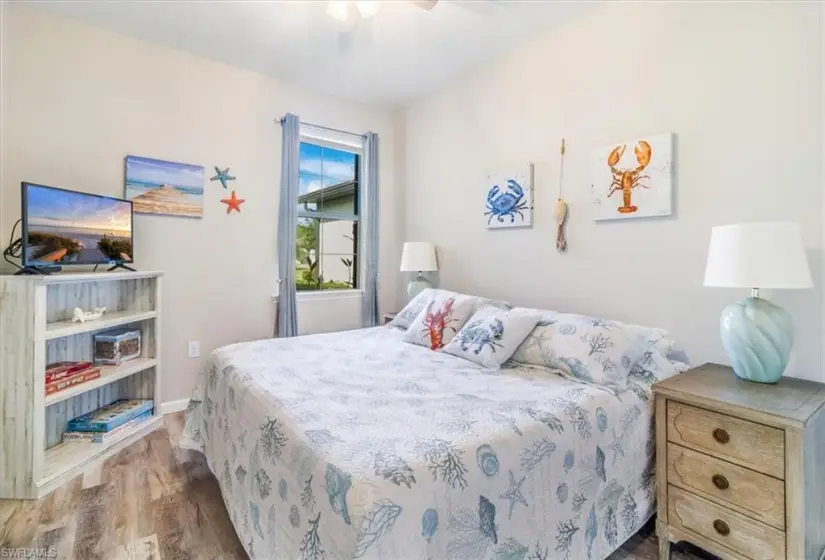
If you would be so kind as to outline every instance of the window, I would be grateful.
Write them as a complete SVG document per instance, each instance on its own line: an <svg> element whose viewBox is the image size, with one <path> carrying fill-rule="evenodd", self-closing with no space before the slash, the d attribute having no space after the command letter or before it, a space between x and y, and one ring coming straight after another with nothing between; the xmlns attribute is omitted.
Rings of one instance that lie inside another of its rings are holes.
<svg viewBox="0 0 825 560"><path fill-rule="evenodd" d="M359 226L359 155L349 150L330 146L328 142L318 143L303 140L300 145L300 160L296 263L296 287L298 291L354 289L359 287L357 254Z"/></svg>

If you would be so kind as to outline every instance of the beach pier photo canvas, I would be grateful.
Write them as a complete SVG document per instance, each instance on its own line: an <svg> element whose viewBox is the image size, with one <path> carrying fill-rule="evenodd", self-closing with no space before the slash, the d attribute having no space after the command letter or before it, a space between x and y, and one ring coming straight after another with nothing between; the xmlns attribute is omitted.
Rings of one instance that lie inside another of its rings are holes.
<svg viewBox="0 0 825 560"><path fill-rule="evenodd" d="M200 166L135 156L126 156L125 169L125 196L134 203L134 212L146 214L157 214L201 218L203 213L204 168Z"/></svg>

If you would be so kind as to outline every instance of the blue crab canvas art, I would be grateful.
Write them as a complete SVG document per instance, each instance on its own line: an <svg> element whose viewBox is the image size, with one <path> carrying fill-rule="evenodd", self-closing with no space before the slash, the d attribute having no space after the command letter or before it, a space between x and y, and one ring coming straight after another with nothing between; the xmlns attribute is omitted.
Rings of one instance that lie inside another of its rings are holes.
<svg viewBox="0 0 825 560"><path fill-rule="evenodd" d="M515 227L532 227L533 197L533 164L524 164L501 169L488 175L484 217L488 229L493 229Z"/></svg>

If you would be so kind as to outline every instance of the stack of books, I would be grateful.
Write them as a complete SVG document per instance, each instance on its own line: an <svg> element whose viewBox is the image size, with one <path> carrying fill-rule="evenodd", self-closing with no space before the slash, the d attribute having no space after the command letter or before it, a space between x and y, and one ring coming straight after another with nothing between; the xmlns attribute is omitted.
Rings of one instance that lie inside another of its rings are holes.
<svg viewBox="0 0 825 560"><path fill-rule="evenodd" d="M133 428L151 417L154 404L153 400L135 399L122 399L93 411L70 420L63 435L63 441L90 441L95 444L110 441L124 435Z"/></svg>
<svg viewBox="0 0 825 560"><path fill-rule="evenodd" d="M45 378L45 393L47 396L81 383L95 379L100 378L100 369L94 366L92 362L85 361L81 362L65 361L48 365L46 369Z"/></svg>

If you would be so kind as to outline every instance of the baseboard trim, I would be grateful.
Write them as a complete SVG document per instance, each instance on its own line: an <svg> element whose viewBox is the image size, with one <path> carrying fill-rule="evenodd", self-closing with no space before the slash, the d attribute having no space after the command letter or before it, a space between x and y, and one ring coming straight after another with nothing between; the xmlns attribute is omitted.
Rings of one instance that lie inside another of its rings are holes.
<svg viewBox="0 0 825 560"><path fill-rule="evenodd" d="M161 403L159 407L159 414L164 415L181 411L186 410L189 402L189 398L182 399Z"/></svg>

